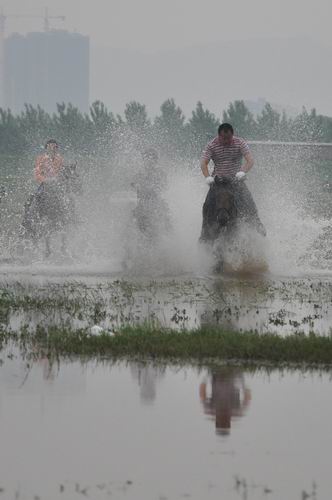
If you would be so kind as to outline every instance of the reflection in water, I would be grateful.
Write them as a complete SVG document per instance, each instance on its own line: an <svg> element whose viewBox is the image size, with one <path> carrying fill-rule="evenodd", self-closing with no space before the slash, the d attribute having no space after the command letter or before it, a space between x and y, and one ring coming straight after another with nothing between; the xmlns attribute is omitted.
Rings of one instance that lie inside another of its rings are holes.
<svg viewBox="0 0 332 500"><path fill-rule="evenodd" d="M43 380L50 382L54 382L57 377L59 373L60 368L59 364L54 362L54 361L51 362L49 358L46 356L39 358L38 364L42 367Z"/></svg>
<svg viewBox="0 0 332 500"><path fill-rule="evenodd" d="M240 331L277 332L283 335L296 332L329 334L332 316L332 304L330 299L332 292L332 279L289 279L285 280L220 278L197 278L187 281L183 279L154 281L144 280L130 281L114 280L101 282L97 277L91 284L83 281L59 281L50 277L43 284L30 282L19 284L15 282L10 284L0 283L0 326L8 331L16 332L24 328L33 331L38 327L45 328L53 327L68 328L73 330L89 328L96 324L107 330L115 330L123 325L148 323L160 327L168 327L179 330L214 325L230 330Z"/></svg>
<svg viewBox="0 0 332 500"><path fill-rule="evenodd" d="M133 378L137 380L140 390L140 398L142 403L147 404L152 404L156 397L156 387L158 382L164 377L166 368L161 366L154 365L147 363L130 363L130 370Z"/></svg>
<svg viewBox="0 0 332 500"><path fill-rule="evenodd" d="M292 333L307 333L314 332L320 335L329 335L332 315L332 304L330 300L332 289L331 279L321 280L317 278L305 279L268 280L258 280L254 279L242 280L231 279L215 280L210 284L210 300L200 304L200 324L204 326L217 325L228 330L243 331L256 331L260 333L277 333L281 335L288 335Z"/></svg>
<svg viewBox="0 0 332 500"><path fill-rule="evenodd" d="M305 498L324 500L330 499L330 452L332 445L330 426L332 402L328 396L331 384L330 373L309 373L301 376L298 371L269 372L267 377L263 371L243 372L238 366L212 370L200 387L200 397L206 414L214 419L217 434L228 434L235 420L244 414L250 402L250 387L255 396L247 415L227 439L223 440L213 432L211 422L205 418L196 392L202 378L201 369L160 367L155 364L121 362L65 360L61 359L51 367L46 360L32 362L21 359L12 349L1 354L0 378L0 487L4 490L0 496L1 500L30 500L34 498L55 500L100 499L133 500L180 499L239 500L261 500L300 499L302 491L309 494ZM318 484L317 495L312 485L313 480Z"/></svg>
<svg viewBox="0 0 332 500"><path fill-rule="evenodd" d="M210 381L210 393L208 396L209 383L205 381L201 383L199 390L200 399L203 405L205 414L215 418L215 423L216 433L224 436L230 434L232 419L243 416L251 400L251 391L245 384L243 373L239 370L233 370L228 368L224 368L212 373Z"/></svg>
<svg viewBox="0 0 332 500"><path fill-rule="evenodd" d="M46 397L49 401L53 396L62 397L68 397L73 398L85 393L86 389L86 371L80 363L74 363L62 360L52 361L46 356L33 360L22 359L19 354L19 350L14 348L2 351L3 357L8 360L0 365L1 369L0 386L0 403L3 396L19 390L21 396L27 396L36 395L42 402Z"/></svg>

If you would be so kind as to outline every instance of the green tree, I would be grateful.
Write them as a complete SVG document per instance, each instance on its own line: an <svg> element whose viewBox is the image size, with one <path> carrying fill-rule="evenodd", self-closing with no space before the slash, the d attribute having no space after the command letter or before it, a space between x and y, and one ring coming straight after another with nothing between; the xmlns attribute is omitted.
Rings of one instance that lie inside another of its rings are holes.
<svg viewBox="0 0 332 500"><path fill-rule="evenodd" d="M64 147L76 151L80 151L88 154L90 150L93 137L93 126L91 120L87 115L83 115L79 110L71 104L60 103L62 104L57 104L57 114L55 114L53 118L55 125L56 133L56 137Z"/></svg>
<svg viewBox="0 0 332 500"><path fill-rule="evenodd" d="M163 152L166 155L171 159L175 160L184 155L187 147L185 123L185 117L180 107L178 107L173 99L167 99L161 106L160 111L161 111L160 115L156 117L154 124L156 134L159 147Z"/></svg>
<svg viewBox="0 0 332 500"><path fill-rule="evenodd" d="M279 130L279 140L282 141L289 141L290 139L290 135L292 123L291 119L287 117L287 115L285 111L283 111L281 116Z"/></svg>
<svg viewBox="0 0 332 500"><path fill-rule="evenodd" d="M202 103L199 101L196 106L196 109L192 112L192 116L189 120L187 127L193 154L197 154L203 149L207 142L213 138L217 133L219 123L215 116L211 112L206 109L204 109Z"/></svg>
<svg viewBox="0 0 332 500"><path fill-rule="evenodd" d="M327 116L321 116L322 135L321 137L323 142L332 142L332 118Z"/></svg>
<svg viewBox="0 0 332 500"><path fill-rule="evenodd" d="M275 111L269 103L266 103L261 113L257 117L257 126L258 138L264 140L279 140L280 134L280 127L281 117L279 112Z"/></svg>
<svg viewBox="0 0 332 500"><path fill-rule="evenodd" d="M150 122L147 113L146 106L135 101L132 101L126 105L125 111L124 111L126 123L130 130L140 135L147 133L150 127Z"/></svg>
<svg viewBox="0 0 332 500"><path fill-rule="evenodd" d="M100 149L104 152L109 152L109 150L113 145L114 140L113 140L117 130L121 124L121 123L107 108L101 101L95 101L90 108L90 118L92 123L94 142L95 148Z"/></svg>
<svg viewBox="0 0 332 500"><path fill-rule="evenodd" d="M318 142L323 140L324 136L324 121L323 117L317 114L315 109L312 109L310 113L303 106L302 112L296 116L292 123L292 132L291 134L292 140L307 142Z"/></svg>
<svg viewBox="0 0 332 500"><path fill-rule="evenodd" d="M227 110L223 112L223 122L226 122L232 124L236 134L247 139L254 139L256 135L257 127L253 114L249 110L246 106L243 100L237 100L230 104Z"/></svg>
<svg viewBox="0 0 332 500"><path fill-rule="evenodd" d="M18 117L18 125L22 135L24 137L29 149L39 147L45 143L47 139L54 136L55 130L55 126L54 121L50 115L39 106L35 107L31 105L26 104L23 111Z"/></svg>
<svg viewBox="0 0 332 500"><path fill-rule="evenodd" d="M106 130L111 129L116 126L116 120L114 116L101 101L94 101L90 107L90 116L95 129L101 133Z"/></svg>
<svg viewBox="0 0 332 500"><path fill-rule="evenodd" d="M21 131L17 117L14 116L10 110L0 109L0 153L8 155L19 155L26 151L27 144L25 138Z"/></svg>

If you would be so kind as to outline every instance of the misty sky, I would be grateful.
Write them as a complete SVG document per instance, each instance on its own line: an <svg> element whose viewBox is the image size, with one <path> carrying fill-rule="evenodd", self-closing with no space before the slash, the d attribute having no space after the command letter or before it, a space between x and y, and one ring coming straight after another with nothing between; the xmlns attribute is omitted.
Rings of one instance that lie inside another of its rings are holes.
<svg viewBox="0 0 332 500"><path fill-rule="evenodd" d="M218 115L231 100L263 98L284 106L295 106L298 110L303 105L316 108L321 113L332 114L330 91L332 87L332 32L331 28L332 0L238 0L234 2L219 0L1 0L6 14L43 15L46 3L51 14L67 16L65 24L55 20L51 26L55 28L63 27L91 36L91 100L101 99L116 112L121 112L126 102L134 99L145 103L152 114L156 113L162 101L173 96L188 114L199 99ZM43 29L43 19L7 19L7 35L13 32L39 31ZM211 53L203 53L203 46L215 45ZM157 53L153 59L146 59L143 53ZM215 72L215 61L220 55L220 64ZM243 41L234 45L234 52L229 41ZM292 38L289 49L283 42ZM219 82L223 82L223 91L218 90ZM143 52L136 57L134 51Z"/></svg>
<svg viewBox="0 0 332 500"><path fill-rule="evenodd" d="M216 41L262 37L285 37L308 36L332 45L331 17L332 13L331 0L235 0L152 0L2 0L2 4L8 14L41 14L47 3L51 14L62 14L67 16L66 27L71 30L75 29L91 36L92 43L105 46L154 50L159 49L176 48ZM8 20L8 31L40 28L42 21L34 20Z"/></svg>

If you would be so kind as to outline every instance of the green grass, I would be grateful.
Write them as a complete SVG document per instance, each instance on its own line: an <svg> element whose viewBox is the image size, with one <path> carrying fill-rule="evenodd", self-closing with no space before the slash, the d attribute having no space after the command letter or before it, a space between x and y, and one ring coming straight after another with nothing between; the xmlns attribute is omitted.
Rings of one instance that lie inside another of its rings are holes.
<svg viewBox="0 0 332 500"><path fill-rule="evenodd" d="M68 331L54 327L47 330L39 329L33 334L23 331L18 334L0 333L0 347L4 347L10 341L16 341L26 353L41 354L51 357L64 356L81 356L110 358L137 357L159 360L173 360L204 363L213 360L230 362L240 362L248 364L268 364L277 365L292 364L323 365L332 366L332 336L323 337L312 334L308 336L301 334L292 335L285 337L271 334L245 333L230 332L215 328L202 328L197 330L177 332L165 329L155 329L145 326L123 328L113 336L104 333L99 336L92 336L86 331Z"/></svg>

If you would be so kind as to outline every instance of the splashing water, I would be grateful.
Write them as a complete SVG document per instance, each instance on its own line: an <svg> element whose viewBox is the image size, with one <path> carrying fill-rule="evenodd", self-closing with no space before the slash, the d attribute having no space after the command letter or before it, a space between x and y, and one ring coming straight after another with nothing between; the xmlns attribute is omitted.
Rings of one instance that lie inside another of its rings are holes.
<svg viewBox="0 0 332 500"><path fill-rule="evenodd" d="M13 268L31 266L37 272L55 272L66 269L72 272L111 273L144 273L162 275L192 274L197 275L211 272L213 258L198 245L202 217L201 212L207 189L200 171L198 161L194 164L172 163L162 160L161 168L169 180L163 196L169 208L172 225L169 235L160 234L155 245L140 240L133 219L133 211L137 203L136 191L131 187L131 179L142 167L139 156L124 150L115 165L108 165L106 160L90 162L82 159L81 170L84 182L84 194L77 200L81 223L67 234L68 253L65 258L59 254L57 241L53 242L53 255L45 261L41 249L31 251L27 249L23 258L17 256L17 231L25 198L32 188L31 184L23 190L24 178L2 203L2 219L3 223L1 239L3 263L2 267L9 271ZM270 272L274 274L291 275L332 271L332 258L327 255L329 219L331 194L322 192L318 171L303 165L308 163L304 157L292 157L286 153L277 157L256 154L256 165L248 177L248 186L252 192L268 234L265 239L249 232L241 234L239 244L246 256L244 263L249 266L251 261L260 260L266 263ZM238 257L235 253L227 257L238 267ZM128 266L128 250L131 256Z"/></svg>

